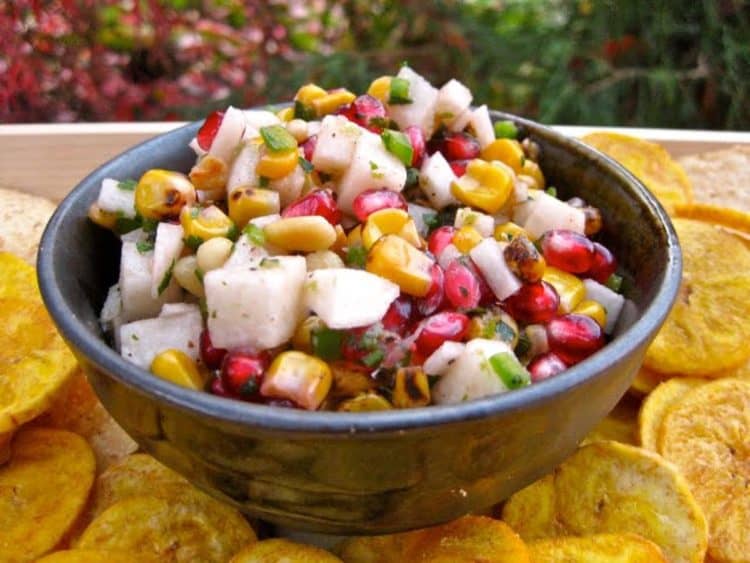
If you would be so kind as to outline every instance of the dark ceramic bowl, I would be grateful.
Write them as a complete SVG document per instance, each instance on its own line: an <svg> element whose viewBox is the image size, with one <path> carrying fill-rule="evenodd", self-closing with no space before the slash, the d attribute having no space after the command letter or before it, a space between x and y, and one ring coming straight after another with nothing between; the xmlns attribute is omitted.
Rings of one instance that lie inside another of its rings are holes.
<svg viewBox="0 0 750 563"><path fill-rule="evenodd" d="M118 278L119 245L115 237L87 221L87 208L96 199L102 178L136 178L151 167L188 171L195 157L188 145L200 124L191 124L134 147L93 172L63 201L47 227L39 250L38 273L43 298L58 328L79 359L104 406L142 448L201 487L250 515L289 527L333 534L383 533L436 524L490 506L547 473L573 451L581 439L612 408L627 389L656 330L660 327L675 298L681 271L681 256L675 233L663 209L633 176L599 153L538 124L496 112L492 119L511 119L542 148L541 164L549 181L564 199L577 194L602 210L605 226L603 241L619 258L629 305L611 344L558 377L519 390L458 405L369 413L308 412L243 403L175 386L125 361L107 343L96 320L109 286Z"/></svg>

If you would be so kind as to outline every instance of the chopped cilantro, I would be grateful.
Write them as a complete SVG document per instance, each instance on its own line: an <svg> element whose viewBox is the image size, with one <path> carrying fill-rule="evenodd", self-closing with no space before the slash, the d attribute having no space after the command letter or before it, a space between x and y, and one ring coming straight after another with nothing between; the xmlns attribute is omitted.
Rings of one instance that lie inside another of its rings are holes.
<svg viewBox="0 0 750 563"><path fill-rule="evenodd" d="M315 120L317 117L315 110L311 107L306 105L297 99L294 103L294 117L307 121Z"/></svg>
<svg viewBox="0 0 750 563"><path fill-rule="evenodd" d="M340 359L341 355L341 349L343 338L343 334L341 331L324 328L312 331L311 338L313 353L317 356L327 361L332 361Z"/></svg>
<svg viewBox="0 0 750 563"><path fill-rule="evenodd" d="M134 230L142 226L141 221L139 217L131 218L126 217L122 216L118 216L115 221L115 225L114 229L117 234L125 234Z"/></svg>
<svg viewBox="0 0 750 563"><path fill-rule="evenodd" d="M139 220L142 228L145 232L149 233L156 232L158 227L159 221L155 219L148 219L144 218Z"/></svg>
<svg viewBox="0 0 750 563"><path fill-rule="evenodd" d="M549 186L545 191L547 194L553 197L557 197L557 191L556 187L552 186Z"/></svg>
<svg viewBox="0 0 750 563"><path fill-rule="evenodd" d="M287 152L297 148L297 140L288 132L284 126L276 124L260 128L260 134L268 150L272 152Z"/></svg>
<svg viewBox="0 0 750 563"><path fill-rule="evenodd" d="M419 169L412 167L407 167L407 176L405 186L407 188L418 185L419 181Z"/></svg>
<svg viewBox="0 0 750 563"><path fill-rule="evenodd" d="M263 258L259 264L260 268L268 269L280 267L280 262L278 258Z"/></svg>
<svg viewBox="0 0 750 563"><path fill-rule="evenodd" d="M232 241L236 241L239 236L240 232L236 225L232 223L227 232L226 237Z"/></svg>
<svg viewBox="0 0 750 563"><path fill-rule="evenodd" d="M615 292L620 293L622 288L623 281L624 281L622 276L612 273L605 283L605 286Z"/></svg>
<svg viewBox="0 0 750 563"><path fill-rule="evenodd" d="M531 349L531 342L528 336L525 331L519 334L518 341L514 350L515 354L519 357L523 358L528 354Z"/></svg>
<svg viewBox="0 0 750 563"><path fill-rule="evenodd" d="M440 226L440 222L438 213L434 212L430 212L422 214L422 220L424 224L428 227L428 230L432 231Z"/></svg>
<svg viewBox="0 0 750 563"><path fill-rule="evenodd" d="M381 363L385 355L382 349L375 349L362 358L362 362L366 367L372 368Z"/></svg>
<svg viewBox="0 0 750 563"><path fill-rule="evenodd" d="M145 240L136 242L136 248L140 254L144 254L153 250L155 245L154 241L148 240Z"/></svg>
<svg viewBox="0 0 750 563"><path fill-rule="evenodd" d="M306 159L305 158L300 156L298 159L298 161L300 165L303 169L305 173L311 173L314 169L314 167L311 162Z"/></svg>
<svg viewBox="0 0 750 563"><path fill-rule="evenodd" d="M356 245L348 248L346 255L345 260L347 265L359 268L364 268L366 263L367 251L362 245Z"/></svg>
<svg viewBox="0 0 750 563"><path fill-rule="evenodd" d="M165 273L158 287L158 295L161 295L166 289L169 285L171 281L176 260L173 259L169 267Z"/></svg>
<svg viewBox="0 0 750 563"><path fill-rule="evenodd" d="M263 246L265 243L265 235L264 230L252 223L248 223L243 230L243 233L246 235L250 242L257 246Z"/></svg>
<svg viewBox="0 0 750 563"><path fill-rule="evenodd" d="M137 185L137 181L132 179L127 179L125 180L119 181L117 185L118 189L125 191L134 191Z"/></svg>
<svg viewBox="0 0 750 563"><path fill-rule="evenodd" d="M198 248L204 241L202 238L195 235L188 235L184 240L185 245L192 250L197 250Z"/></svg>
<svg viewBox="0 0 750 563"><path fill-rule="evenodd" d="M378 168L378 164L373 161L369 161L369 165L371 170L377 170Z"/></svg>

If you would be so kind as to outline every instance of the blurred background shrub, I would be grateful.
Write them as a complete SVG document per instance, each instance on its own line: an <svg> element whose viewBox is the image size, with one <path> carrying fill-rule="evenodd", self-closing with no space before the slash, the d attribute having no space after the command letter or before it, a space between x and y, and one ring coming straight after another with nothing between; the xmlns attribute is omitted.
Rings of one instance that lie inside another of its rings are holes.
<svg viewBox="0 0 750 563"><path fill-rule="evenodd" d="M489 0L428 2L419 0L280 0L258 1L220 0L17 0L0 3L0 122L21 122L199 119L209 111L230 104L249 106L290 98L301 84L312 80L326 87L345 86L361 93L376 76L394 72L404 60L438 85L454 76L472 88L476 101L551 123L727 129L750 129L750 3L742 0L627 0Z"/></svg>

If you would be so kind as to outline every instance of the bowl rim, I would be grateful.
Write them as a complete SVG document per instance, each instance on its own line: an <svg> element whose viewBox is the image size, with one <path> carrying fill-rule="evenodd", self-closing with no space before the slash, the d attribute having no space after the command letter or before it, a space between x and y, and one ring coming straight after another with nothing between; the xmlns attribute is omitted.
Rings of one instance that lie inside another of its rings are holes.
<svg viewBox="0 0 750 563"><path fill-rule="evenodd" d="M618 363L625 361L631 351L640 347L665 319L677 294L681 278L682 256L676 233L666 212L656 199L637 178L612 159L579 141L538 123L515 115L494 110L489 112L493 120L511 120L533 135L545 137L560 144L569 143L590 161L600 166L623 183L630 185L629 190L652 212L665 235L667 260L660 283L650 303L636 321L599 351L556 377L511 392L494 395L454 405L438 405L410 409L357 413L287 409L223 398L206 392L187 389L155 377L147 371L127 361L90 330L75 314L64 297L55 277L54 256L57 235L80 198L97 185L92 183L110 163L156 147L172 135L186 134L186 129L197 128L200 122L194 122L147 140L124 151L97 168L83 179L62 201L45 228L38 252L37 271L40 290L47 309L64 338L99 370L126 386L180 411L214 421L270 432L290 432L312 436L318 434L336 435L371 434L426 430L446 424L463 423L526 409L532 405L548 402L557 395L574 389Z"/></svg>

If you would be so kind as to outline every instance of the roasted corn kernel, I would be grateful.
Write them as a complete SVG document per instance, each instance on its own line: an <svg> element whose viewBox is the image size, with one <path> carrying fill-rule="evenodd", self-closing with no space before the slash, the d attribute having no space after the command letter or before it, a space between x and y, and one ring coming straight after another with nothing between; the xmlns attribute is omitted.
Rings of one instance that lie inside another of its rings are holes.
<svg viewBox="0 0 750 563"><path fill-rule="evenodd" d="M540 166L535 162L527 158L518 174L520 175L524 175L533 179L534 183L531 187L538 189L542 189L546 186L546 181Z"/></svg>
<svg viewBox="0 0 750 563"><path fill-rule="evenodd" d="M502 341L508 343L511 347L515 347L518 342L519 334L519 329L517 324L513 317L501 309L494 307L480 315L472 318L469 324L467 335L468 340L478 338Z"/></svg>
<svg viewBox="0 0 750 563"><path fill-rule="evenodd" d="M343 361L335 361L330 364L333 380L331 395L338 399L349 399L363 393L369 392L375 389L376 383L369 375L369 370L358 365Z"/></svg>
<svg viewBox="0 0 750 563"><path fill-rule="evenodd" d="M327 95L327 91L324 89L312 83L309 83L299 88L294 98L295 101L298 101L306 105L311 106L313 101Z"/></svg>
<svg viewBox="0 0 750 563"><path fill-rule="evenodd" d="M295 118L294 112L294 108L290 106L282 109L276 112L276 114L280 121L285 122L285 123L290 121Z"/></svg>
<svg viewBox="0 0 750 563"><path fill-rule="evenodd" d="M90 205L88 212L88 217L96 224L107 229L113 230L117 223L117 216L116 214L103 211L96 202L95 202Z"/></svg>
<svg viewBox="0 0 750 563"><path fill-rule="evenodd" d="M463 226L457 230L453 237L452 242L461 253L468 254L471 249L481 242L483 238L476 228L469 226Z"/></svg>
<svg viewBox="0 0 750 563"><path fill-rule="evenodd" d="M177 260L173 269L173 275L178 284L183 288L195 296L201 298L205 296L202 280L202 273L198 267L196 255L188 255Z"/></svg>
<svg viewBox="0 0 750 563"><path fill-rule="evenodd" d="M424 297L428 292L432 284L432 279L429 272L433 262L430 258L400 237L395 235L383 235L371 248L368 253L366 264L366 270L387 279L397 284L403 292L416 297Z"/></svg>
<svg viewBox="0 0 750 563"><path fill-rule="evenodd" d="M330 250L323 250L310 253L305 256L306 263L308 272L320 269L327 269L344 268L345 264L339 255Z"/></svg>
<svg viewBox="0 0 750 563"><path fill-rule="evenodd" d="M522 173L526 159L522 146L516 139L501 138L495 140L488 145L481 151L480 155L483 160L489 161L498 160L513 169L517 174Z"/></svg>
<svg viewBox="0 0 750 563"><path fill-rule="evenodd" d="M256 168L256 173L260 176L273 180L282 178L293 172L298 165L299 161L299 153L296 149L280 152L273 152L268 150L264 150Z"/></svg>
<svg viewBox="0 0 750 563"><path fill-rule="evenodd" d="M553 267L547 265L542 279L553 286L560 298L559 313L566 314L572 312L584 299L586 292L585 287L581 279L574 275Z"/></svg>
<svg viewBox="0 0 750 563"><path fill-rule="evenodd" d="M176 384L190 389L199 390L203 388L205 382L201 374L195 361L183 351L175 349L167 349L157 355L151 363L150 370L156 376Z"/></svg>
<svg viewBox="0 0 750 563"><path fill-rule="evenodd" d="M392 405L383 397L373 392L369 392L358 395L339 404L336 410L343 412L368 412L392 409Z"/></svg>
<svg viewBox="0 0 750 563"><path fill-rule="evenodd" d="M218 207L212 205L204 208L194 207L184 207L180 215L180 222L183 228L185 239L187 246L194 249L207 240L217 237L223 237L231 239L236 239L237 229L233 221Z"/></svg>
<svg viewBox="0 0 750 563"><path fill-rule="evenodd" d="M385 103L388 102L392 77L390 76L381 76L372 82L367 92L371 96Z"/></svg>
<svg viewBox="0 0 750 563"><path fill-rule="evenodd" d="M325 324L317 315L310 315L301 322L297 327L292 338L292 345L294 349L311 355L313 351L312 340L312 333L317 330L326 328Z"/></svg>
<svg viewBox="0 0 750 563"><path fill-rule="evenodd" d="M451 191L454 197L465 204L492 214L500 210L506 202L511 194L513 186L513 177L511 172L501 165L496 165L477 158L469 162L465 174L451 183Z"/></svg>
<svg viewBox="0 0 750 563"><path fill-rule="evenodd" d="M510 242L515 236L523 235L528 237L528 233L520 226L513 222L506 222L496 227L494 233L494 238L499 241L504 242Z"/></svg>
<svg viewBox="0 0 750 563"><path fill-rule="evenodd" d="M196 192L194 187L185 175L177 172L159 169L151 169L141 177L135 189L135 207L140 216L147 219L161 220L178 217L182 209L193 204L196 199Z"/></svg>
<svg viewBox="0 0 750 563"><path fill-rule="evenodd" d="M427 406L430 402L431 397L429 384L427 376L422 368L417 366L398 368L395 375L392 396L392 402L394 407L399 408L409 408Z"/></svg>
<svg viewBox="0 0 750 563"><path fill-rule="evenodd" d="M583 300L573 309L573 313L585 315L596 321L602 329L606 326L607 316L606 310L599 302L592 300Z"/></svg>
<svg viewBox="0 0 750 563"><path fill-rule="evenodd" d="M228 177L228 167L226 162L220 158L213 155L207 154L192 168L189 174L189 178L195 188L199 190L212 192L225 189Z"/></svg>
<svg viewBox="0 0 750 563"><path fill-rule="evenodd" d="M268 397L290 400L308 410L315 410L323 401L328 393L332 383L332 375L328 364L319 358L297 351L286 351L278 355L271 364L265 374L261 389L261 395Z"/></svg>
<svg viewBox="0 0 750 563"><path fill-rule="evenodd" d="M367 250L382 236L388 234L394 234L405 240L414 246L420 249L422 243L415 224L413 220L406 211L399 209L390 208L377 211L369 215L362 229L362 243Z"/></svg>
<svg viewBox="0 0 750 563"><path fill-rule="evenodd" d="M318 117L322 117L333 112L341 106L350 103L356 98L355 94L345 89L339 89L330 92L323 96L313 99L310 104Z"/></svg>
<svg viewBox="0 0 750 563"><path fill-rule="evenodd" d="M313 252L330 248L336 240L337 236L334 227L322 217L316 216L305 216L282 218L267 225L264 229L266 241L271 244L289 251Z"/></svg>
<svg viewBox="0 0 750 563"><path fill-rule="evenodd" d="M523 235L518 235L512 239L510 243L503 250L505 260L510 269L520 278L527 283L537 283L542 277L546 268L546 261L540 252L527 236Z"/></svg>
<svg viewBox="0 0 750 563"><path fill-rule="evenodd" d="M243 185L233 189L228 198L228 208L229 216L238 228L242 228L252 219L257 217L279 213L280 209L280 198L279 193L273 190L252 187L247 185Z"/></svg>
<svg viewBox="0 0 750 563"><path fill-rule="evenodd" d="M205 274L210 271L222 267L232 253L234 243L226 237L216 237L208 240L201 244L196 253L197 265L201 272Z"/></svg>

